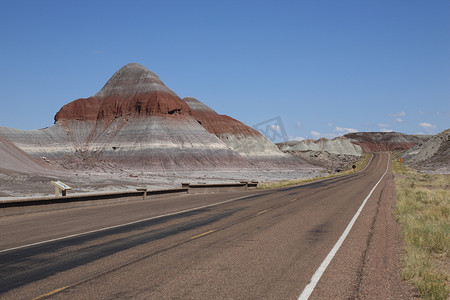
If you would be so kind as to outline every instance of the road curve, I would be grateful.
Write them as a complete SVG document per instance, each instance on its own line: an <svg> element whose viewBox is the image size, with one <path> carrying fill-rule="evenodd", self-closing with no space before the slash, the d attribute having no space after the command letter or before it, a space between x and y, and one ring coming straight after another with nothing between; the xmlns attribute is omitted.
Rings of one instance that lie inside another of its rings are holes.
<svg viewBox="0 0 450 300"><path fill-rule="evenodd" d="M377 184L387 169L389 158L387 153L376 153L365 171L305 185L272 190L203 195L183 195L99 206L69 209L0 218L0 299L28 299L38 298L65 299L69 298L86 299L126 298L157 299L209 299L213 298L230 299L254 298L275 299L297 299L327 255L336 243L373 187ZM323 287L320 280L310 299L327 297L334 291L343 290L338 296L347 297L354 294L355 277L360 270L358 266L367 240L359 241L358 234L365 237L370 235L370 222L376 209L368 215L363 208L361 215L362 220L356 222L348 238L337 254L350 253L353 257L341 260L355 262L339 266L345 279L333 286ZM370 207L379 202L385 177L367 200Z"/></svg>

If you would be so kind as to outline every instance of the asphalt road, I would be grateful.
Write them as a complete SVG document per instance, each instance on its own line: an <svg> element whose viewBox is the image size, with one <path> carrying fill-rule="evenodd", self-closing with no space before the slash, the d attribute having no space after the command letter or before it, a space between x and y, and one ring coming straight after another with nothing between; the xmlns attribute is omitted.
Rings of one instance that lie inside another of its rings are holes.
<svg viewBox="0 0 450 300"><path fill-rule="evenodd" d="M384 153L377 153L364 171L301 186L271 190L199 195L183 195L99 206L76 208L0 218L0 299L32 299L37 297L56 299L110 299L114 298L167 299L297 299L327 255L336 243L364 200L386 171L389 157ZM342 269L342 280L323 286L319 280L317 287L321 294L313 293L311 298L322 299L331 292L342 289L348 296L354 286L351 277L361 269L350 264L333 267ZM360 262L366 240L350 235L350 241L346 241L338 253L349 254L348 262ZM374 217L363 209L362 220L355 223L354 231L366 237L371 226L364 226ZM382 190L377 187L366 203L376 205Z"/></svg>

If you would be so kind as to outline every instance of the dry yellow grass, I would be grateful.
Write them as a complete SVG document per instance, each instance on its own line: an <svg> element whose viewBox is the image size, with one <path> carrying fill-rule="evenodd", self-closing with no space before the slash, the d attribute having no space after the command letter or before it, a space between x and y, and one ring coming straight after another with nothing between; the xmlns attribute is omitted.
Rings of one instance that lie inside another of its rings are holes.
<svg viewBox="0 0 450 300"><path fill-rule="evenodd" d="M360 160L356 165L356 170L351 169L337 174L332 174L324 176L319 176L312 178L302 179L290 180L286 180L267 182L262 182L258 184L258 188L265 189L279 188L284 187L297 185L315 181L323 179L335 177L350 174L362 170L368 162L370 158L370 154L364 153Z"/></svg>
<svg viewBox="0 0 450 300"><path fill-rule="evenodd" d="M401 226L406 247L405 266L403 274L405 279L415 284L421 297L425 299L449 299L449 275L450 223L449 217L450 213L450 175L435 175L419 173L398 163L397 161L393 161L393 168L395 175L395 182L397 194L396 216Z"/></svg>

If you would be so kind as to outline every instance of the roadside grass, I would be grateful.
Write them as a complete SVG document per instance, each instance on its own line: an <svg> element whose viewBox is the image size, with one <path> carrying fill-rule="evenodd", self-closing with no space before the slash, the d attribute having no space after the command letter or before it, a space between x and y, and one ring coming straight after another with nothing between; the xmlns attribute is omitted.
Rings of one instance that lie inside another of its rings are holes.
<svg viewBox="0 0 450 300"><path fill-rule="evenodd" d="M302 179L286 180L267 182L262 182L258 184L258 188L263 189L269 189L278 188L297 185L300 184L312 182L323 179L331 178L349 174L362 170L368 162L370 158L370 154L364 153L360 160L355 164L357 168L334 174L323 176L319 176L311 178Z"/></svg>
<svg viewBox="0 0 450 300"><path fill-rule="evenodd" d="M395 176L394 180L397 194L396 211L396 217L401 226L405 245L405 255L403 277L415 285L422 299L448 299L450 290L449 286L450 226L450 175L422 174L397 162L393 156L393 169Z"/></svg>

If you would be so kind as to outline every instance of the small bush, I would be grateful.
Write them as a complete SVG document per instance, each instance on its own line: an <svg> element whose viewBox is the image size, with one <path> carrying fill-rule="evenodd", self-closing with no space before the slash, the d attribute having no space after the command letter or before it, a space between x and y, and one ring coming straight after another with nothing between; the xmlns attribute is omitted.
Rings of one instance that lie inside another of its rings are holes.
<svg viewBox="0 0 450 300"><path fill-rule="evenodd" d="M446 300L448 293L446 287L446 279L441 273L433 271L425 272L422 275L423 280L419 281L417 284L417 288L421 296L426 299L441 299Z"/></svg>

